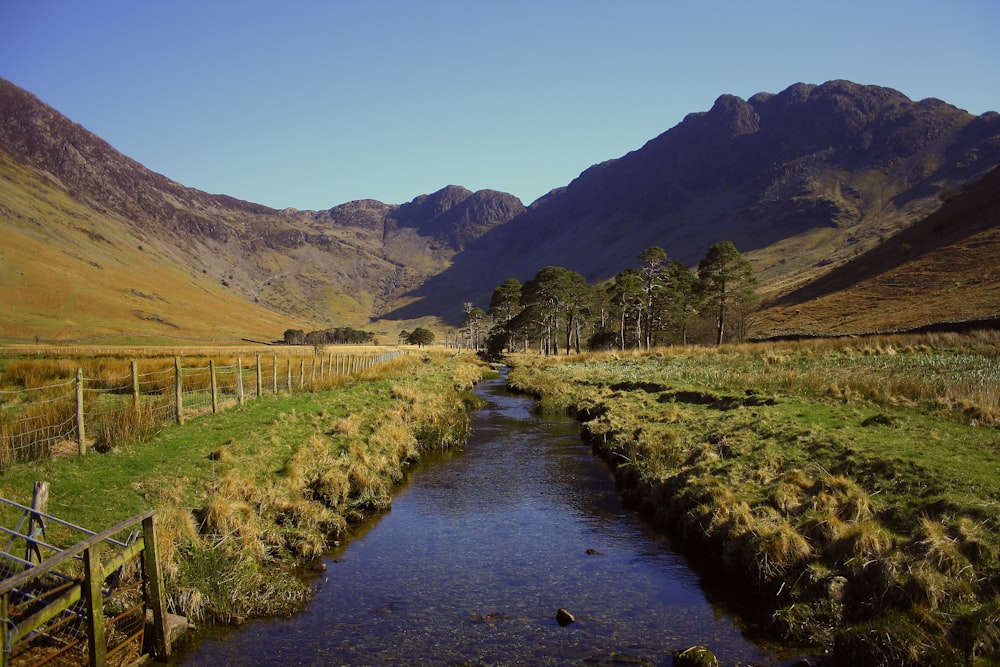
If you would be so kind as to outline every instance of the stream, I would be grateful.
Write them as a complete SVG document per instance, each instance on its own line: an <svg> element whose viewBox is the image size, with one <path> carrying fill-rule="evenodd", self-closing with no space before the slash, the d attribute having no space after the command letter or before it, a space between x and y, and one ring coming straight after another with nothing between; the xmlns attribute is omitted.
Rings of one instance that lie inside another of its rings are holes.
<svg viewBox="0 0 1000 667"><path fill-rule="evenodd" d="M708 600L700 576L636 515L623 507L608 469L581 440L576 423L568 418L540 418L533 413L533 400L507 393L500 378L482 383L476 391L488 404L472 415L472 432L463 450L425 456L395 497L391 510L361 527L346 546L330 554L314 598L304 610L289 619L256 620L220 638L202 640L179 656L181 665L592 665L633 664L672 665L673 652L694 645L710 647L722 665L784 665L793 659L748 641L732 616ZM576 618L563 628L555 616L562 607Z"/></svg>

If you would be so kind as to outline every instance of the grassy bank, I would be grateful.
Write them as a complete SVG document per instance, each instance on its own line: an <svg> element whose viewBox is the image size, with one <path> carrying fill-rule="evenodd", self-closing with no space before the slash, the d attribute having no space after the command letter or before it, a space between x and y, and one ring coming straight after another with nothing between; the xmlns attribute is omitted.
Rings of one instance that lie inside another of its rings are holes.
<svg viewBox="0 0 1000 667"><path fill-rule="evenodd" d="M624 494L693 553L714 564L743 595L755 599L776 635L831 651L837 664L877 665L994 664L1000 654L1000 392L1000 339L983 334L969 337L930 335L917 338L859 339L705 349L672 349L644 355L608 354L553 359L515 358L511 386L541 397L541 410L574 412L583 423L585 435L614 466Z"/></svg>
<svg viewBox="0 0 1000 667"><path fill-rule="evenodd" d="M350 523L387 506L405 467L427 449L453 446L466 438L469 389L486 368L470 359L430 353L403 357L326 390L264 397L218 414L191 419L184 426L171 426L147 442L110 453L41 462L9 470L0 477L0 496L30 503L33 482L40 479L51 483L49 513L96 531L149 508L156 509L171 609L196 621L231 621L250 616L286 613L298 608L310 595L300 570L348 532ZM59 544L58 529L50 527L49 541ZM15 518L4 516L5 525L14 525Z"/></svg>

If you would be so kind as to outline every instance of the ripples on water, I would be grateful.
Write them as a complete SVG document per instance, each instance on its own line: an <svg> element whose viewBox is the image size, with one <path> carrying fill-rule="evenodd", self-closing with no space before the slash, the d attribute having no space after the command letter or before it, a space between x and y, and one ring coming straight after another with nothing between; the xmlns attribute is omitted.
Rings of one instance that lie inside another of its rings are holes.
<svg viewBox="0 0 1000 667"><path fill-rule="evenodd" d="M441 461L422 463L395 499L392 510L340 552L333 554L313 602L292 619L253 622L223 639L203 641L181 664L388 665L526 665L609 664L625 655L668 666L674 651L697 643L712 648L724 664L780 664L776 658L746 641L731 621L708 604L697 577L665 543L645 530L635 514L623 509L609 472L580 441L575 423L567 419L540 419L532 413L533 401L504 393L501 381L491 381L476 390L489 404L473 416L473 431L464 452L444 454ZM558 608L568 608L577 622L561 628L554 618Z"/></svg>

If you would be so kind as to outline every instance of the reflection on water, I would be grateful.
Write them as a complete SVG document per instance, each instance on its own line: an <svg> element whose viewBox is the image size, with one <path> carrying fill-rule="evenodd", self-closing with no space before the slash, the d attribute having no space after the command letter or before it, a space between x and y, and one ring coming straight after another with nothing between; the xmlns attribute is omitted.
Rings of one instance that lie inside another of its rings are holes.
<svg viewBox="0 0 1000 667"><path fill-rule="evenodd" d="M609 472L581 442L573 421L535 418L532 400L505 394L501 381L492 381L476 390L489 404L473 416L473 431L464 452L443 456L449 460L421 466L394 501L392 510L332 558L313 603L292 619L254 622L222 640L206 640L181 664L420 665L609 664L628 656L667 666L675 650L695 644L710 646L724 664L779 664L776 658L746 641L730 620L708 605L697 577L665 543L647 532L634 514L623 510ZM577 621L562 628L554 618L558 608L568 608Z"/></svg>

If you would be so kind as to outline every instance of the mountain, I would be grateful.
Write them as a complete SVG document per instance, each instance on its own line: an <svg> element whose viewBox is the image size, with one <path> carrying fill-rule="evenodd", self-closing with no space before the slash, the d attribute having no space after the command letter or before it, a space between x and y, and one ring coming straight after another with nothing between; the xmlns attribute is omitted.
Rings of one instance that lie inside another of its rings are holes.
<svg viewBox="0 0 1000 667"><path fill-rule="evenodd" d="M450 185L401 205L361 199L320 211L281 210L188 188L142 166L17 86L0 78L0 338L31 340L130 332L169 338L276 338L287 328L374 327L390 337L403 326L460 322L466 301L486 307L493 287L511 276L525 281L546 265L566 266L597 282L636 265L639 252L654 244L693 268L716 240L731 240L752 261L768 301L757 326L762 335L851 333L995 318L1000 296L995 267L995 168L1000 162L1000 114L975 116L936 99L912 101L897 90L842 81L794 85L777 94L760 93L747 100L723 94L709 111L695 113L635 151L592 167L527 207L512 194Z"/></svg>
<svg viewBox="0 0 1000 667"><path fill-rule="evenodd" d="M347 203L324 211L275 210L256 204L188 188L146 168L10 82L0 82L0 228L5 242L0 255L0 277L5 285L0 335L7 338L69 338L94 333L138 330L171 335L230 336L239 328L265 327L272 337L285 327L324 328L335 325L363 327L430 276L442 271L452 256L479 235L526 210L513 195L487 190L475 193L453 185L400 206L365 200ZM243 310L220 330L217 313ZM193 290L193 295L171 298L176 291Z"/></svg>
<svg viewBox="0 0 1000 667"><path fill-rule="evenodd" d="M759 334L766 336L795 336L821 332L827 335L933 328L997 327L1000 323L1000 269L996 266L1000 253L1000 166L981 179L966 186L962 192L949 197L941 208L865 253L847 262L814 281L780 298L762 312Z"/></svg>
<svg viewBox="0 0 1000 667"><path fill-rule="evenodd" d="M777 94L760 93L745 101L732 95L721 95L709 112L695 113L634 152L586 169L576 180L533 203L524 214L485 234L456 256L451 267L414 293L415 301L390 315L405 318L428 312L460 316L456 308L466 301L488 304L490 289L510 276L525 281L546 264L574 269L592 281L610 278L623 268L636 266L636 256L646 247L659 244L672 258L694 267L714 242L729 239L752 261L766 295L773 298L792 291L875 246L940 207L942 195L976 179L1000 163L1000 115L991 112L977 117L934 98L915 102L896 90L838 80L819 85L796 84Z"/></svg>

